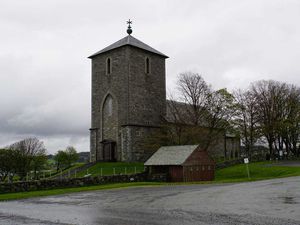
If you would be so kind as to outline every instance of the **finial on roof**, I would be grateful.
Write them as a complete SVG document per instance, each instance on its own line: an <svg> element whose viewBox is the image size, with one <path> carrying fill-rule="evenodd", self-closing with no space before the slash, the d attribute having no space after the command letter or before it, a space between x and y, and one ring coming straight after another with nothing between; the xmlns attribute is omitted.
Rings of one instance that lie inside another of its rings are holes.
<svg viewBox="0 0 300 225"><path fill-rule="evenodd" d="M132 32L131 26L132 22L130 19L127 21L128 26L127 33L130 35Z"/></svg>

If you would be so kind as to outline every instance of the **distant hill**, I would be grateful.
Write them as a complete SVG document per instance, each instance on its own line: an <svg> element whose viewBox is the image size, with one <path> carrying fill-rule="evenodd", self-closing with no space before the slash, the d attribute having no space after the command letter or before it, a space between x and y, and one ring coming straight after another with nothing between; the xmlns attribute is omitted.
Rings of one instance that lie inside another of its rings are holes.
<svg viewBox="0 0 300 225"><path fill-rule="evenodd" d="M79 157L78 162L89 162L90 158L90 152L80 152L78 153Z"/></svg>
<svg viewBox="0 0 300 225"><path fill-rule="evenodd" d="M90 152L80 152L78 153L79 157L79 158L77 162L89 162L90 156ZM48 155L47 156L48 160L53 160L54 156L55 155L50 154Z"/></svg>

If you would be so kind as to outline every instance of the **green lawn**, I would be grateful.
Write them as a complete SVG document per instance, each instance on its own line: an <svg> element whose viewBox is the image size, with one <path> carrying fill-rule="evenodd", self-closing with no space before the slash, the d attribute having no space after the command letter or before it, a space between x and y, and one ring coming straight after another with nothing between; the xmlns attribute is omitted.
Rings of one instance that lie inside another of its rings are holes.
<svg viewBox="0 0 300 225"><path fill-rule="evenodd" d="M78 168L84 165L86 163L76 163L74 164L70 167L63 170L62 169L62 174L65 175L63 174L68 174L70 170L72 170L76 168ZM61 172L61 171L58 171L58 172L55 170L53 170L52 173L51 178L60 176Z"/></svg>
<svg viewBox="0 0 300 225"><path fill-rule="evenodd" d="M143 163L135 163L117 162L101 162L91 167L87 170L81 172L76 175L78 177L82 177L87 174L91 174L93 176L109 175L118 174L130 174L142 172L144 171L144 168Z"/></svg>
<svg viewBox="0 0 300 225"><path fill-rule="evenodd" d="M300 167L277 166L276 164L268 162L259 162L257 163L250 163L249 166L250 175L250 179L248 179L246 167L246 165L244 164L237 165L230 167L222 169L216 171L215 181L218 182L230 182L251 181L267 179L278 178L292 176L300 176Z"/></svg>

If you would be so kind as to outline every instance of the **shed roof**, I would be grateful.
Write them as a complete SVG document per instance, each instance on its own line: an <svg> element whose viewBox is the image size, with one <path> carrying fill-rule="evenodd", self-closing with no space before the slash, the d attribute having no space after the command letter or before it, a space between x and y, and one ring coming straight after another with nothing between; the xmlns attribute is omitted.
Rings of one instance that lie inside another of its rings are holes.
<svg viewBox="0 0 300 225"><path fill-rule="evenodd" d="M127 45L133 46L138 48L143 49L150 52L160 55L166 58L169 58L166 55L158 51L146 44L137 39L130 35L127 36L116 42L103 49L88 57L89 58L93 58L93 57L105 52L121 47Z"/></svg>
<svg viewBox="0 0 300 225"><path fill-rule="evenodd" d="M182 165L186 160L194 151L198 146L199 145L182 145L180 146L164 146L159 148L145 163L146 166L157 165Z"/></svg>

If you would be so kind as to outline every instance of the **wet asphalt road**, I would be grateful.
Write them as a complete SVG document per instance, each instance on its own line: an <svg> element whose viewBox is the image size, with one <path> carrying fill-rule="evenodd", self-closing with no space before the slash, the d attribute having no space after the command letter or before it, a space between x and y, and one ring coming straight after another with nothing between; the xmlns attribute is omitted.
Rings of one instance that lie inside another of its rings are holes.
<svg viewBox="0 0 300 225"><path fill-rule="evenodd" d="M28 224L33 225L41 224L46 225L80 224L87 225L147 225L168 224L172 225L195 224L200 225L215 224L219 225L236 224L283 225L300 224L300 177L287 178L265 181L238 184L212 185L169 186L159 187L144 187L102 191L87 192L51 197L36 198L16 201L0 202L0 225L7 225Z"/></svg>

